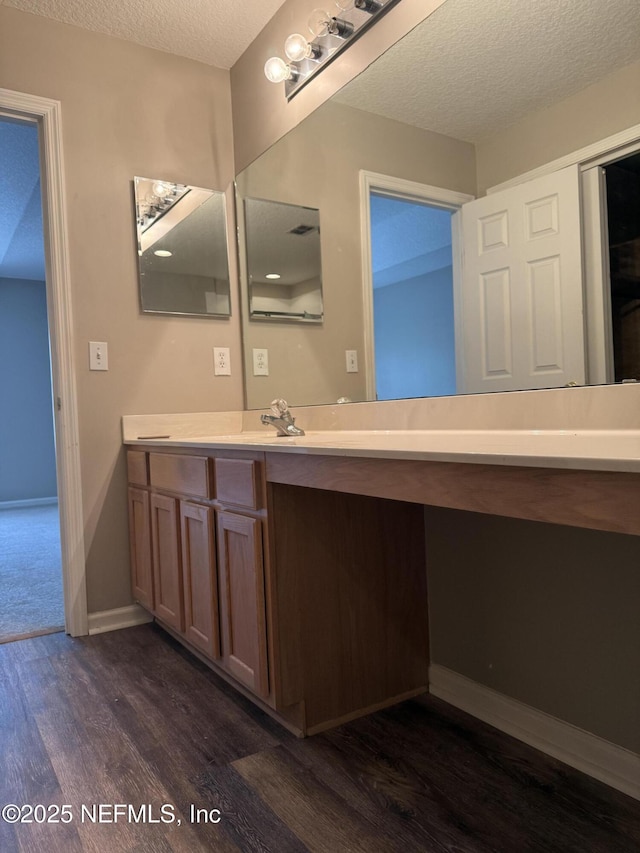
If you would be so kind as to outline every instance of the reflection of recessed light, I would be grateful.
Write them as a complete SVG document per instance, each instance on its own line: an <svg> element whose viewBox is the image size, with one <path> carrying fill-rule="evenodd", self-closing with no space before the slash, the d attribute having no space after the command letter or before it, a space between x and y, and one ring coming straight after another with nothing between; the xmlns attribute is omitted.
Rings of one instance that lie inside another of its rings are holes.
<svg viewBox="0 0 640 853"><path fill-rule="evenodd" d="M281 278L280 274L274 273L269 273L271 274L266 274L265 278L274 280L279 279Z"/></svg>
<svg viewBox="0 0 640 853"><path fill-rule="evenodd" d="M155 255L159 257L168 257L172 256L172 252L171 252L167 250L163 250L159 249L154 251L154 255Z"/></svg>

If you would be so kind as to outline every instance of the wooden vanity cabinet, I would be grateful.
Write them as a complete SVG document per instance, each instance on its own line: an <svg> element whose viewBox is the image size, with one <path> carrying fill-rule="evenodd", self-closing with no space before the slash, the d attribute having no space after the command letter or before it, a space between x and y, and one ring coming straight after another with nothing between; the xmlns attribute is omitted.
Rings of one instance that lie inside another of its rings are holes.
<svg viewBox="0 0 640 853"><path fill-rule="evenodd" d="M237 458L229 454L207 456L153 449L148 451L128 451L129 480L142 480L141 471L147 471L145 488L129 485L129 507L133 597L178 637L220 667L250 691L271 703L269 676L263 537L266 526L265 486L259 460L240 453Z"/></svg>
<svg viewBox="0 0 640 853"><path fill-rule="evenodd" d="M268 699L270 691L268 666L267 607L265 592L264 549L266 500L263 474L258 460L250 458L231 458L226 456L215 459L215 482L218 548L222 663L230 674L260 697Z"/></svg>
<svg viewBox="0 0 640 853"><path fill-rule="evenodd" d="M187 640L210 658L216 660L220 658L219 606L216 551L215 544L214 510L209 507L197 504L190 501L180 501L180 522L183 590L184 598L184 633Z"/></svg>
<svg viewBox="0 0 640 853"><path fill-rule="evenodd" d="M259 519L227 511L219 511L217 515L218 539L220 606L222 637L222 663L232 675L259 696L267 699L269 692L265 591L262 537L262 523Z"/></svg>
<svg viewBox="0 0 640 853"><path fill-rule="evenodd" d="M150 496L148 491L130 485L128 492L131 576L132 592L133 598L148 610L154 611L154 599L151 554L150 509Z"/></svg>
<svg viewBox="0 0 640 853"><path fill-rule="evenodd" d="M177 503L175 498L161 494L151 493L151 512L152 553L154 585L154 614L172 628L180 632L184 632L184 596L181 567Z"/></svg>
<svg viewBox="0 0 640 853"><path fill-rule="evenodd" d="M127 450L129 532L130 540L131 581L133 598L148 610L154 611L154 596L152 570L150 514L150 496L148 488L148 477L147 454L141 451Z"/></svg>
<svg viewBox="0 0 640 853"><path fill-rule="evenodd" d="M205 456L185 448L148 448L148 485L131 485L131 530L137 576L144 577L145 546L144 535L145 499L149 502L153 600L134 593L139 602L150 609L167 630L296 733L311 734L425 691L428 683L428 631L423 510L422 506L274 481L275 462L259 451L211 450ZM294 468L306 462L293 460ZM138 579L134 589L145 585Z"/></svg>

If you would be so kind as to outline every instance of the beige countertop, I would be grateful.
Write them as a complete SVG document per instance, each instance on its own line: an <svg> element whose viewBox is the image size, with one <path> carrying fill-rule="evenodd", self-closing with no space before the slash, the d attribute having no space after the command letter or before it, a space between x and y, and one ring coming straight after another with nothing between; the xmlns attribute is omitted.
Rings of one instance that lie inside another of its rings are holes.
<svg viewBox="0 0 640 853"><path fill-rule="evenodd" d="M164 447L183 447L207 449L262 450L266 452L420 460L582 470L640 472L640 430L345 430L325 430L309 431L301 437L278 437L272 427L266 427L261 431L241 431L225 434L184 435L157 431L146 431L135 436L125 430L124 439L127 444Z"/></svg>

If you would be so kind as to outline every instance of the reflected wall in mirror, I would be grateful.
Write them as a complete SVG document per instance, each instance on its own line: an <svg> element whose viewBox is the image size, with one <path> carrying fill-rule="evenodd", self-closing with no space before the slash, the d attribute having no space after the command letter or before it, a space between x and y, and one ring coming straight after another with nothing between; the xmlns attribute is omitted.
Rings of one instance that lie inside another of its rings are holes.
<svg viewBox="0 0 640 853"><path fill-rule="evenodd" d="M162 180L135 177L133 182L135 206L141 310L145 313L175 314L195 316L230 316L230 289L226 216L226 198L224 193Z"/></svg>
<svg viewBox="0 0 640 853"><path fill-rule="evenodd" d="M270 397L251 373L251 354L245 352L247 408L264 407L273 396L285 396L291 405L334 402L342 396L355 401L384 396L376 386L373 310L375 277L412 290L417 285L415 269L433 267L433 240L405 242L414 231L394 230L405 241L397 269L380 269L370 245L369 200L381 187L363 182L363 173L372 173L399 186L392 197L414 199L413 189L402 190L402 181L477 198L455 215L461 230L452 247L453 299L447 294L455 340L446 342L449 353L455 351L455 379L450 368L447 382L429 394L462 393L547 387L614 381L612 311L606 227L594 211L606 210L606 193L600 167L640 150L639 107L632 95L640 77L640 16L635 15L633 0L614 0L606 6L569 0L564 4L543 0L535 4L482 3L477 0L447 0L432 15L237 177L238 194L312 206L322 210L324 323L321 336L312 329L281 329L277 346L290 357L270 361ZM578 163L561 190L553 184L533 186L509 199L486 189L616 135L624 136L624 148ZM407 347L402 323L396 323L398 339L385 341L392 359L386 373L407 374L423 356ZM345 350L358 350L360 372L346 373ZM422 324L415 310L411 318L428 336L437 330L426 316ZM538 254L531 258L519 238L525 231ZM640 239L637 216L629 240ZM462 271L460 243L469 241ZM623 378L640 378L640 365ZM251 324L243 314L245 341ZM640 279L631 285L637 300ZM581 206L591 196L590 210Z"/></svg>
<svg viewBox="0 0 640 853"><path fill-rule="evenodd" d="M275 319L296 322L322 322L323 314L319 210L258 199L245 199L243 207L246 250L247 278L249 290L249 315L251 320Z"/></svg>

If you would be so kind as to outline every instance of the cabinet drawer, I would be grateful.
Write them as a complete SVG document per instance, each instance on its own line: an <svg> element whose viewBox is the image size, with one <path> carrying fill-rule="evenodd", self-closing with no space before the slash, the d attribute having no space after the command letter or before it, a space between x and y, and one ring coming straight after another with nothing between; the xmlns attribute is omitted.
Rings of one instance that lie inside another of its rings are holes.
<svg viewBox="0 0 640 853"><path fill-rule="evenodd" d="M128 482L134 485L147 486L149 482L148 478L147 457L147 453L143 451L127 450L127 460Z"/></svg>
<svg viewBox="0 0 640 853"><path fill-rule="evenodd" d="M149 453L149 469L151 485L156 488L182 494L206 498L211 498L211 488L209 472L209 461L207 457L201 457L185 455Z"/></svg>
<svg viewBox="0 0 640 853"><path fill-rule="evenodd" d="M255 509L260 508L260 492L258 487L256 462L252 460L216 458L215 466L216 497L220 502Z"/></svg>

